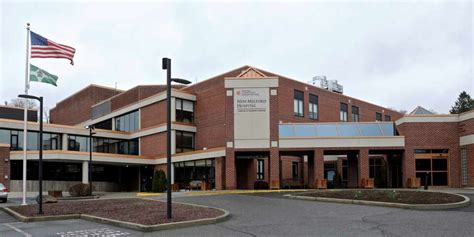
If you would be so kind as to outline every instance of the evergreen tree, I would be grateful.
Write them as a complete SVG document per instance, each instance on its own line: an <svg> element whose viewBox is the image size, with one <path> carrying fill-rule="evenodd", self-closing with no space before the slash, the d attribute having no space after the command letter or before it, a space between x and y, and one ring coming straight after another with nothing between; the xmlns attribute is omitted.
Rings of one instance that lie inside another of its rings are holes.
<svg viewBox="0 0 474 237"><path fill-rule="evenodd" d="M152 186L152 191L155 192L163 192L166 190L167 186L167 181L165 173L161 170L158 170L154 172L154 174Z"/></svg>
<svg viewBox="0 0 474 237"><path fill-rule="evenodd" d="M463 91L459 96L455 104L450 111L451 114L457 114L461 113L474 109L474 101L467 92Z"/></svg>

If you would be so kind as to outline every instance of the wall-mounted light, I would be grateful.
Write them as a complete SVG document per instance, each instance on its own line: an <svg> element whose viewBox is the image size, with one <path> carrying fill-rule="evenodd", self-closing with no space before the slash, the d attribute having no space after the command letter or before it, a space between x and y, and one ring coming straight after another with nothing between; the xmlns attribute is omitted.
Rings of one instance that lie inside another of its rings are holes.
<svg viewBox="0 0 474 237"><path fill-rule="evenodd" d="M5 160L3 161L8 162L9 160L9 158L5 158Z"/></svg>
<svg viewBox="0 0 474 237"><path fill-rule="evenodd" d="M5 174L4 179L8 180L10 178L8 177L10 176L6 175Z"/></svg>

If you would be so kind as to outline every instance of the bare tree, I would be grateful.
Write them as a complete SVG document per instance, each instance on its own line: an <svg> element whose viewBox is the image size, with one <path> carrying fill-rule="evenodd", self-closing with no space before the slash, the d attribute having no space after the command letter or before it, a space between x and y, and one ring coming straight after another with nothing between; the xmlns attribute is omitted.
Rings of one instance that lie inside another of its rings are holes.
<svg viewBox="0 0 474 237"><path fill-rule="evenodd" d="M15 98L11 100L10 103L12 105L15 107L22 108L24 107L24 103L25 99ZM27 101L27 108L30 109L36 109L38 107L35 101L33 100L25 100Z"/></svg>

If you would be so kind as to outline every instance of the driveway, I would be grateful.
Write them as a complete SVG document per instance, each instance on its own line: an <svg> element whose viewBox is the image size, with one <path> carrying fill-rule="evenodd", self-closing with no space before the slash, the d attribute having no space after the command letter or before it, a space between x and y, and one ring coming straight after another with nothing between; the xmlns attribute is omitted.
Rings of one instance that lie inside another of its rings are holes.
<svg viewBox="0 0 474 237"><path fill-rule="evenodd" d="M212 225L148 233L143 233L81 220L54 221L31 223L20 223L0 212L0 236L9 233L5 236L29 236L24 233L34 236L448 236L471 236L474 231L474 215L472 207L457 210L439 211L416 211L390 208L328 203L286 199L280 194L270 194L246 195L224 195L183 197L175 198L175 202L185 202L219 207L229 210L232 215L230 220Z"/></svg>

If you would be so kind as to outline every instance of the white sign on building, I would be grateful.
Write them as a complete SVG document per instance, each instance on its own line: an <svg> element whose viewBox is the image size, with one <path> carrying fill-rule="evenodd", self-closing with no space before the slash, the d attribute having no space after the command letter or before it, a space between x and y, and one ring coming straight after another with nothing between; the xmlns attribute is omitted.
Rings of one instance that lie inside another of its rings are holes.
<svg viewBox="0 0 474 237"><path fill-rule="evenodd" d="M242 113L263 112L267 112L269 107L269 92L268 88L236 88L234 92L234 113Z"/></svg>

